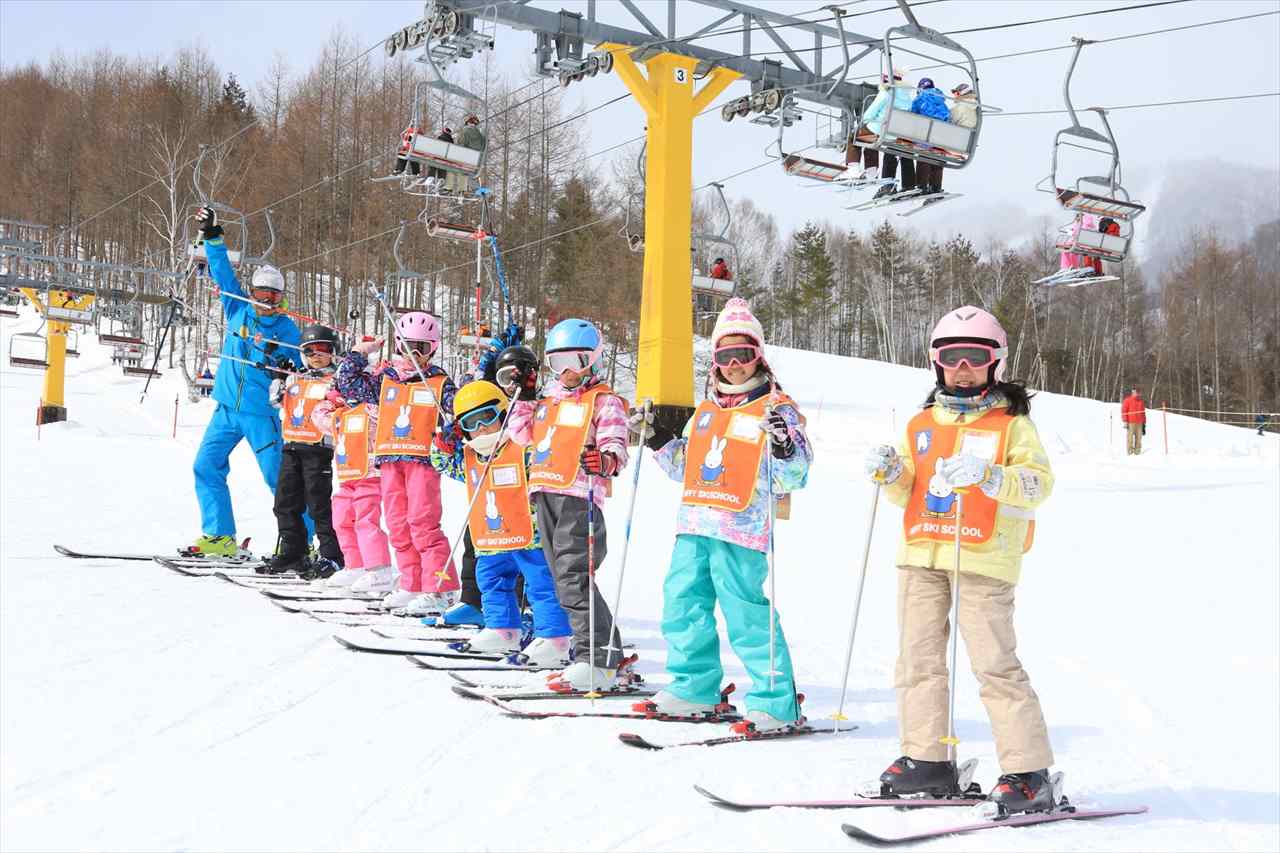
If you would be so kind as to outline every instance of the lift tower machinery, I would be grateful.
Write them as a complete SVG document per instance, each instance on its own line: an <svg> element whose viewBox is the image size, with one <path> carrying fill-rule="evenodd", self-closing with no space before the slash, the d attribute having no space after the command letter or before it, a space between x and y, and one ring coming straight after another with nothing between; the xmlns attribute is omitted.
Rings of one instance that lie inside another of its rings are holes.
<svg viewBox="0 0 1280 853"><path fill-rule="evenodd" d="M784 120L779 111L785 94L840 112L847 136L861 103L876 87L846 82L849 66L880 48L883 39L844 31L839 7L829 9L835 26L729 0L666 0L665 28L657 25L631 0L603 3L587 0L585 14L537 8L536 0L496 3L491 0L438 0L426 4L424 17L388 41L387 54L419 44L424 30L448 34L435 42L437 53L451 37L465 56L469 40L490 22L535 33L538 71L565 84L615 70L646 114L647 136L644 262L636 401L652 400L657 418L679 433L694 406L691 244L692 216L692 126L694 118L735 80L746 79L752 87L737 115L760 114L761 121ZM727 26L741 36L741 55L701 46L697 40ZM689 32L681 32L676 17L696 9L716 11L716 19ZM764 34L787 60L750 59L753 35ZM839 67L823 72L823 50L844 47ZM787 39L805 40L803 47L793 47ZM850 44L862 49L849 56Z"/></svg>

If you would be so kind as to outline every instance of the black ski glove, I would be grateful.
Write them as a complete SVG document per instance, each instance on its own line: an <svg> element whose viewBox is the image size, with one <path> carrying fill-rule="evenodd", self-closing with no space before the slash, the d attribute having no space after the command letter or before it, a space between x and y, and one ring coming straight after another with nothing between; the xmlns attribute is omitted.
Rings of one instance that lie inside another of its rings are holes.
<svg viewBox="0 0 1280 853"><path fill-rule="evenodd" d="M223 235L223 229L217 222L217 217L216 212L212 207L205 206L198 209L194 217L199 224L201 233L206 240L211 239L218 238Z"/></svg>

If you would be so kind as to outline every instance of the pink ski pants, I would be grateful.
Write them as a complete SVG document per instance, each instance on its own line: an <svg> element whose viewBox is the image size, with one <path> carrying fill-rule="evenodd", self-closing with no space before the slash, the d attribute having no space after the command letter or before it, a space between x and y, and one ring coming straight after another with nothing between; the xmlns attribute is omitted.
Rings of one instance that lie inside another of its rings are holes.
<svg viewBox="0 0 1280 853"><path fill-rule="evenodd" d="M331 498L333 525L344 557L345 569L373 569L391 565L387 536L381 526L381 485L377 476L342 483Z"/></svg>
<svg viewBox="0 0 1280 853"><path fill-rule="evenodd" d="M426 462L397 461L384 463L379 467L382 499L391 545L396 554L396 565L400 572L400 588L412 592L441 592L458 590L460 586L457 574L451 563L446 566L450 550L448 539L441 529L441 501L440 474Z"/></svg>

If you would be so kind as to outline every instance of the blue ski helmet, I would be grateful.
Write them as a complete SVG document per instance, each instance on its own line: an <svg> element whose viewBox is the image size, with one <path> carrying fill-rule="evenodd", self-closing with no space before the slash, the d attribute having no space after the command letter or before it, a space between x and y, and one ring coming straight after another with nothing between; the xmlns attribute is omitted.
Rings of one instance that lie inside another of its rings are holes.
<svg viewBox="0 0 1280 853"><path fill-rule="evenodd" d="M591 323L583 319L569 318L558 323L547 332L545 353L570 350L582 350L592 352L591 363L593 367L598 363L603 347L603 338L598 329Z"/></svg>

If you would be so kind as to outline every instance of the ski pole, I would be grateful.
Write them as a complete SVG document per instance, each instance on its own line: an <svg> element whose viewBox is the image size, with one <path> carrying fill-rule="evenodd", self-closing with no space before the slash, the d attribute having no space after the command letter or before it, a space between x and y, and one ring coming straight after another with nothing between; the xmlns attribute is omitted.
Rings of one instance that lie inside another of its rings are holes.
<svg viewBox="0 0 1280 853"><path fill-rule="evenodd" d="M420 381L425 383L425 378L420 367L405 343L393 329L392 337L394 350L413 365ZM385 294L378 291L374 286L370 285L369 291L382 310L389 324L394 325L394 315L386 301Z"/></svg>
<svg viewBox="0 0 1280 853"><path fill-rule="evenodd" d="M588 496L588 527L587 546L588 578L587 590L589 605L589 690L584 697L593 700L601 696L595 689L594 678L595 666L594 662L595 640L595 604L596 590L594 584L594 553L595 535L594 476L587 472Z"/></svg>
<svg viewBox="0 0 1280 853"><path fill-rule="evenodd" d="M206 284L203 287L220 297L224 297L246 303L256 307L274 309L280 313L295 319L318 325L327 325L336 331L346 334L354 334L351 328L335 324L325 324L320 320L301 313L293 311L276 304L265 303L245 296L226 292L214 285Z"/></svg>
<svg viewBox="0 0 1280 853"><path fill-rule="evenodd" d="M956 748L959 742L955 732L955 695L958 621L961 544L961 524L963 500L963 492L957 491L956 496L954 564L952 576L952 599L949 644L949 686L948 735L941 740L948 746L948 758L954 766L956 759Z"/></svg>
<svg viewBox="0 0 1280 853"><path fill-rule="evenodd" d="M873 484L873 492L864 546L864 551L852 616L846 653L841 693L838 709L833 719L837 721L848 720L843 711L845 703L852 656L860 612L860 607L865 583L881 485L881 480L876 480Z"/></svg>
<svg viewBox="0 0 1280 853"><path fill-rule="evenodd" d="M770 609L769 614L769 666L770 692L775 689L776 676L780 674L776 667L776 625L777 621L776 598L776 568L775 545L776 508L773 484L773 465L772 440L770 437L765 448L768 505L769 509L769 535L768 570L770 587L769 596ZM770 418L774 411L773 404L776 392L771 388L769 404L766 409L766 421Z"/></svg>
<svg viewBox="0 0 1280 853"><path fill-rule="evenodd" d="M614 641L628 556L632 525L636 504L641 465L645 449L644 434L652 404L652 400L646 399L642 410L645 418L642 422L641 435L633 475L632 490L626 520L623 547L616 592L613 602L611 613L610 640L605 650L616 653L620 662L622 650Z"/></svg>

